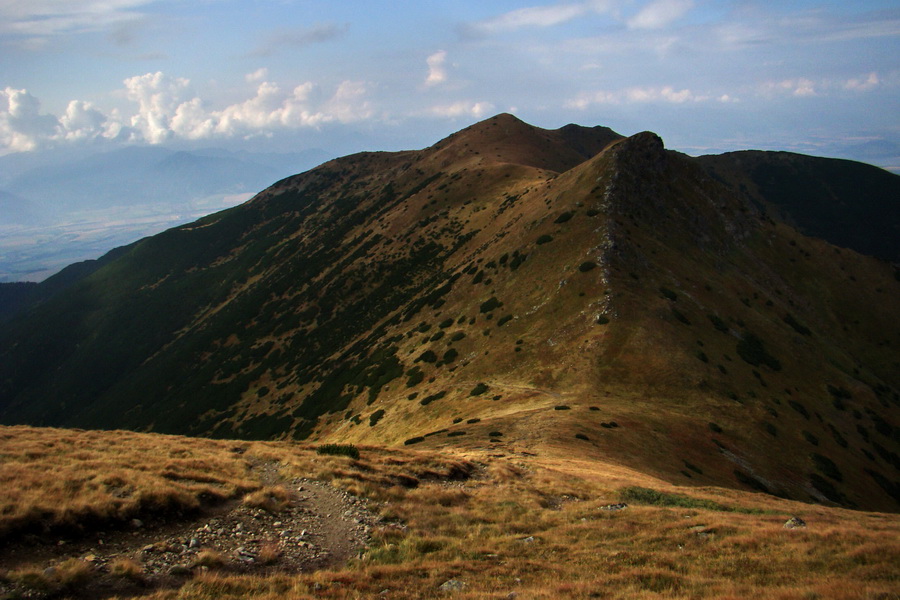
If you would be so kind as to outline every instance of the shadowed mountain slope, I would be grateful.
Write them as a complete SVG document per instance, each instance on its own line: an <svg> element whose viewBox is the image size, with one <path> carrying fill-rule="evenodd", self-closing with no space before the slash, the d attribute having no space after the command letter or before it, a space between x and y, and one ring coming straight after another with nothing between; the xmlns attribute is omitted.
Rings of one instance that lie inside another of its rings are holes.
<svg viewBox="0 0 900 600"><path fill-rule="evenodd" d="M146 239L63 291L4 326L0 335L0 420L14 422L105 428L119 427L219 437L287 437L374 443L506 449L612 460L682 484L739 486L800 499L878 509L896 509L900 500L897 412L900 281L891 265L802 235L728 175L713 177L704 162L665 150L659 137L647 131L624 139L606 128L539 129L500 114L420 151L355 154L279 182L241 206Z"/></svg>
<svg viewBox="0 0 900 600"><path fill-rule="evenodd" d="M851 248L861 253L900 263L900 177L879 168L853 161L815 157L783 152L743 151L697 158L714 177L721 178L745 192L760 206L793 226L806 235L822 238L838 246Z"/></svg>

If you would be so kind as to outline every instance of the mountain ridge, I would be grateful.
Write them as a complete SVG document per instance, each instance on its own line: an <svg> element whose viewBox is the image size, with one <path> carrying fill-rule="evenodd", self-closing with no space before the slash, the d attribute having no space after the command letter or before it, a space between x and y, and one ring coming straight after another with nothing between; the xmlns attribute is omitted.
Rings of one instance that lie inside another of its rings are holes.
<svg viewBox="0 0 900 600"><path fill-rule="evenodd" d="M897 352L900 334L894 321L900 284L891 265L803 236L720 171L717 178L702 161L666 149L658 136L648 131L624 138L605 128L536 129L509 115L497 115L419 151L355 154L282 180L239 206L142 241L54 297L0 328L0 420L11 422L140 429L216 437L283 438L477 448L499 430L504 446L518 450L608 456L658 477L762 490L799 499L895 510L898 501Z"/></svg>

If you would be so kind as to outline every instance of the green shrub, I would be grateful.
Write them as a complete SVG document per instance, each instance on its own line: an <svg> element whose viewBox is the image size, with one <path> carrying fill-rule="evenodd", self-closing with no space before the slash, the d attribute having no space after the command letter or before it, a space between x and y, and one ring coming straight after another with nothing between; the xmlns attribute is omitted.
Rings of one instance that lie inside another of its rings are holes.
<svg viewBox="0 0 900 600"><path fill-rule="evenodd" d="M536 241L537 246L538 245L542 245L550 242L553 241L553 237L547 234L543 235L539 236Z"/></svg>
<svg viewBox="0 0 900 600"><path fill-rule="evenodd" d="M421 436L417 436L419 437L414 437L406 440L403 445L413 445L425 441L425 438Z"/></svg>
<svg viewBox="0 0 900 600"><path fill-rule="evenodd" d="M833 425L829 424L829 428L836 443L840 446L844 448L848 448L848 442Z"/></svg>
<svg viewBox="0 0 900 600"><path fill-rule="evenodd" d="M575 433L575 438L578 439L585 441L589 441L589 438L585 435L581 433L577 433L576 435Z"/></svg>
<svg viewBox="0 0 900 600"><path fill-rule="evenodd" d="M811 331L806 327L800 323L794 318L792 314L788 313L784 318L784 322L791 326L796 332L802 335L807 336L811 335Z"/></svg>
<svg viewBox="0 0 900 600"><path fill-rule="evenodd" d="M470 396L478 396L483 394L488 391L489 387L488 385L480 381L470 392Z"/></svg>
<svg viewBox="0 0 900 600"><path fill-rule="evenodd" d="M679 321L687 325L691 325L691 321L682 313L673 307L672 306L671 311L673 316Z"/></svg>
<svg viewBox="0 0 900 600"><path fill-rule="evenodd" d="M731 511L736 510L711 500L699 499L680 494L663 492L638 486L629 486L621 490L619 496L622 501L631 503L658 506L676 507L720 511Z"/></svg>
<svg viewBox="0 0 900 600"><path fill-rule="evenodd" d="M513 315L509 314L508 314L498 320L497 324L497 328L502 326L506 323L513 319Z"/></svg>
<svg viewBox="0 0 900 600"><path fill-rule="evenodd" d="M810 415L805 406L797 401L791 400L787 400L790 407L801 415L808 420L810 419Z"/></svg>
<svg viewBox="0 0 900 600"><path fill-rule="evenodd" d="M677 294L672 290L665 287L660 287L659 290L660 294L665 298L672 301L677 301Z"/></svg>
<svg viewBox="0 0 900 600"><path fill-rule="evenodd" d="M722 433L723 429L717 424L713 422L709 422L708 425L709 429L715 433Z"/></svg>
<svg viewBox="0 0 900 600"><path fill-rule="evenodd" d="M809 474L810 482L814 488L824 495L828 499L838 504L846 503L847 499L833 484L818 474L813 473Z"/></svg>
<svg viewBox="0 0 900 600"><path fill-rule="evenodd" d="M597 266L596 262L592 261L586 261L581 263L578 268L580 272L588 272L596 268Z"/></svg>
<svg viewBox="0 0 900 600"><path fill-rule="evenodd" d="M568 221L573 217L573 213L568 211L560 214L554 221L555 224L560 224L564 223Z"/></svg>
<svg viewBox="0 0 900 600"><path fill-rule="evenodd" d="M420 405L425 406L429 404L434 401L439 400L445 397L447 393L446 391L443 391L430 395L424 398L420 401Z"/></svg>
<svg viewBox="0 0 900 600"><path fill-rule="evenodd" d="M496 297L491 297L490 299L484 302L480 306L480 313L488 313L503 305Z"/></svg>
<svg viewBox="0 0 900 600"><path fill-rule="evenodd" d="M834 480L839 482L843 480L842 474L834 462L827 457L813 452L810 456L817 470L826 476Z"/></svg>
<svg viewBox="0 0 900 600"><path fill-rule="evenodd" d="M766 365L774 371L780 371L782 367L780 362L776 358L769 354L760 338L749 332L745 332L737 345L736 350L738 354L744 361L753 366Z"/></svg>
<svg viewBox="0 0 900 600"><path fill-rule="evenodd" d="M693 471L698 474L703 474L703 470L700 468L685 460L683 460L685 467L692 471Z"/></svg>
<svg viewBox="0 0 900 600"><path fill-rule="evenodd" d="M317 454L324 455L347 456L353 459L358 459L360 456L359 450L352 444L324 444L316 449Z"/></svg>
<svg viewBox="0 0 900 600"><path fill-rule="evenodd" d="M384 416L385 412L383 409L380 409L371 414L369 418L369 423L370 427L376 425L381 419Z"/></svg>
<svg viewBox="0 0 900 600"><path fill-rule="evenodd" d="M840 386L836 387L826 383L827 390L832 397L832 405L838 410L846 410L846 406L844 400L852 400L852 394L844 388Z"/></svg>
<svg viewBox="0 0 900 600"><path fill-rule="evenodd" d="M610 320L606 315L604 315L600 314L597 318L597 323L601 325L609 324Z"/></svg>
<svg viewBox="0 0 900 600"><path fill-rule="evenodd" d="M458 351L453 348L449 348L444 354L442 358L443 362L448 364L453 362L457 359L458 355Z"/></svg>
<svg viewBox="0 0 900 600"><path fill-rule="evenodd" d="M561 410L570 410L570 407L567 405L558 405L554 407L554 410L560 411Z"/></svg>
<svg viewBox="0 0 900 600"><path fill-rule="evenodd" d="M421 354L419 356L414 362L420 362L420 361L428 363L433 363L437 361L437 355L430 349L425 351Z"/></svg>
<svg viewBox="0 0 900 600"><path fill-rule="evenodd" d="M770 493L767 487L760 481L748 474L736 469L733 472L738 481L758 491L765 493Z"/></svg>
<svg viewBox="0 0 900 600"><path fill-rule="evenodd" d="M407 387L413 387L417 385L423 381L425 376L423 372L416 366L411 369L406 373L408 377L406 384Z"/></svg>
<svg viewBox="0 0 900 600"><path fill-rule="evenodd" d="M707 314L708 319L710 320L716 330L723 332L728 332L729 330L728 325L721 318L714 314L710 313L711 314Z"/></svg>

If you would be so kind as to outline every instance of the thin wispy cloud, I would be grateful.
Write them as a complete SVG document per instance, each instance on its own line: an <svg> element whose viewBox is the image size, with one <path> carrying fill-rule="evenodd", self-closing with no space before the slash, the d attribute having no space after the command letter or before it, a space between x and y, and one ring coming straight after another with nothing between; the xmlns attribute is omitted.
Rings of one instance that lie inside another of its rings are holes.
<svg viewBox="0 0 900 600"><path fill-rule="evenodd" d="M44 36L102 30L126 22L141 19L144 15L138 9L151 3L150 0L11 0L0 3L0 31L30 36Z"/></svg>
<svg viewBox="0 0 900 600"><path fill-rule="evenodd" d="M660 29L666 27L675 21L681 18L692 8L694 4L693 0L654 0L643 8L633 17L627 21L629 28L636 29Z"/></svg>
<svg viewBox="0 0 900 600"><path fill-rule="evenodd" d="M340 25L333 23L324 23L309 27L290 29L278 29L268 34L265 39L249 56L255 58L268 57L280 52L301 48L338 39L348 31L348 25Z"/></svg>
<svg viewBox="0 0 900 600"><path fill-rule="evenodd" d="M545 28L561 25L588 14L593 13L599 14L612 11L614 3L606 0L587 0L589 1L560 3L549 5L528 7L517 9L480 21L466 23L459 27L459 32L465 37L482 37L494 34L513 31L528 28Z"/></svg>

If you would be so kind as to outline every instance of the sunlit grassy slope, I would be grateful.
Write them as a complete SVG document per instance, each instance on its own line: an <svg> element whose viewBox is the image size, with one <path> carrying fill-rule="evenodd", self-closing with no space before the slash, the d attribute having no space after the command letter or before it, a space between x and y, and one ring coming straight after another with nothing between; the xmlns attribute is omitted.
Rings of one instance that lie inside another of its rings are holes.
<svg viewBox="0 0 900 600"><path fill-rule="evenodd" d="M94 527L113 528L122 515L123 495L158 498L172 493L172 507L193 494L187 505L213 500L195 493L202 489L225 493L247 488L251 463L276 464L284 477L316 477L366 499L379 517L367 549L343 569L313 573L252 575L196 570L179 589L150 592L155 599L373 598L383 594L394 599L444 597L441 586L455 580L455 598L814 598L855 599L897 597L900 526L897 515L832 508L714 486L681 486L587 454L564 457L523 454L504 442L496 442L491 451L394 449L361 446L359 459L315 454L315 446L286 442L211 441L150 434L2 427L0 431L0 478L4 483L0 521L4 542L16 538L8 524L30 510L67 518L66 538L83 525L88 536ZM74 596L100 571L77 557L68 561L61 546L58 568L80 573L64 592ZM41 565L22 564L0 577L11 582L40 581ZM134 505L130 517L161 510L159 504ZM792 515L802 518L808 526L791 530L782 526ZM61 490L57 506L44 505L42 493ZM7 491L16 488L23 490L12 504ZM626 503L624 510L607 510L608 504ZM53 529L45 538L63 533Z"/></svg>
<svg viewBox="0 0 900 600"><path fill-rule="evenodd" d="M679 485L719 485L871 510L896 510L900 497L898 442L900 282L892 265L802 234L762 206L737 174L669 151L648 131L625 139L604 128L537 129L504 114L468 128L422 151L355 154L275 184L244 205L147 239L0 331L0 416L5 422L131 429L219 437L302 439L483 452L500 443L554 460L575 456L613 462Z"/></svg>

